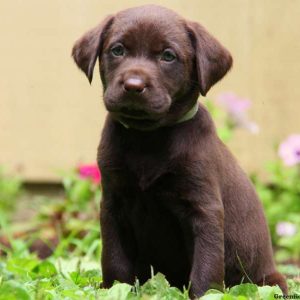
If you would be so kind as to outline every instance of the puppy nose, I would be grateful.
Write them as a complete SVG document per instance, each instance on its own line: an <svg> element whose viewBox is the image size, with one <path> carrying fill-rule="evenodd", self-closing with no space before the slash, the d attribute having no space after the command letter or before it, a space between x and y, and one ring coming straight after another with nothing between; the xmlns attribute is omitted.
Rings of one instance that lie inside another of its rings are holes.
<svg viewBox="0 0 300 300"><path fill-rule="evenodd" d="M124 82L124 89L129 92L140 93L142 93L145 89L146 85L143 79L139 77L128 77Z"/></svg>

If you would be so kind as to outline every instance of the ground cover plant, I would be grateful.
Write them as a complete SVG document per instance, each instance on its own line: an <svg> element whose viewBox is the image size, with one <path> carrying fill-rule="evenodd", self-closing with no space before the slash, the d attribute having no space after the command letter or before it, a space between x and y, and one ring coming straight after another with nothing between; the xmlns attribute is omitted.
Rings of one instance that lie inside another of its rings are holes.
<svg viewBox="0 0 300 300"><path fill-rule="evenodd" d="M0 175L0 300L29 299L131 299L157 300L162 299L188 299L188 287L182 291L170 286L163 274L154 274L150 280L141 286L138 281L132 286L117 282L111 289L100 289L101 271L100 267L101 241L99 223L99 204L101 197L101 174L95 165L82 165L71 172L62 176L64 191L62 195L49 198L30 195L28 205L34 213L25 217L20 210L20 205L26 195L26 190L19 179L6 175L2 169ZM292 134L277 147L278 160L267 164L269 178L262 180L256 173L251 176L265 208L265 212L269 224L279 270L288 276L289 295L300 295L300 139L300 135ZM207 103L208 108L217 122L219 135L226 143L234 138L235 129L242 128L258 134L258 126L248 118L247 112L251 104L249 100L242 99L231 93L225 93L215 100ZM240 299L273 299L282 294L278 287L259 287L252 283L242 284L222 291L210 290L200 299Z"/></svg>

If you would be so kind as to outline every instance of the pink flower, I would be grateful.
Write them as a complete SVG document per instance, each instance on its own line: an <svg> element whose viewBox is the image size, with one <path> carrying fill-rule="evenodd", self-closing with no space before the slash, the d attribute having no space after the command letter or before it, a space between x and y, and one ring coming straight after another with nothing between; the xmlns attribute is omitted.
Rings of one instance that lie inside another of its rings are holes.
<svg viewBox="0 0 300 300"><path fill-rule="evenodd" d="M292 166L300 163L300 134L292 134L280 144L278 152L278 154L283 161L286 166Z"/></svg>
<svg viewBox="0 0 300 300"><path fill-rule="evenodd" d="M250 100L246 99L239 98L237 95L231 92L226 92L219 95L216 100L227 112L234 115L239 114L245 114L249 108L250 108L251 104Z"/></svg>
<svg viewBox="0 0 300 300"><path fill-rule="evenodd" d="M276 233L280 236L292 236L296 234L297 230L296 226L292 223L288 222L278 222L276 226Z"/></svg>
<svg viewBox="0 0 300 300"><path fill-rule="evenodd" d="M249 99L240 98L235 94L231 92L228 92L220 94L215 101L226 111L230 118L236 126L240 127L245 128L251 132L252 133L258 133L259 129L256 123L249 121L247 114L248 109L251 107L251 103Z"/></svg>
<svg viewBox="0 0 300 300"><path fill-rule="evenodd" d="M80 165L78 168L78 172L81 178L87 179L91 179L95 184L99 184L101 180L101 174L99 169L97 165L95 164L89 164L85 165Z"/></svg>

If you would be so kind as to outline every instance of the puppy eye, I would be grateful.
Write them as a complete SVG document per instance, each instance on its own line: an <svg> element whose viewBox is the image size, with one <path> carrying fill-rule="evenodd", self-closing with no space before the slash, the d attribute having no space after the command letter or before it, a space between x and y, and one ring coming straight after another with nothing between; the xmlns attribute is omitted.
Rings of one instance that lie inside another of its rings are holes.
<svg viewBox="0 0 300 300"><path fill-rule="evenodd" d="M124 56L125 52L125 49L123 45L121 44L116 44L116 45L112 47L111 51L113 55L118 57L120 56Z"/></svg>
<svg viewBox="0 0 300 300"><path fill-rule="evenodd" d="M168 62L171 62L175 60L176 58L176 54L171 49L167 49L162 53L161 60Z"/></svg>

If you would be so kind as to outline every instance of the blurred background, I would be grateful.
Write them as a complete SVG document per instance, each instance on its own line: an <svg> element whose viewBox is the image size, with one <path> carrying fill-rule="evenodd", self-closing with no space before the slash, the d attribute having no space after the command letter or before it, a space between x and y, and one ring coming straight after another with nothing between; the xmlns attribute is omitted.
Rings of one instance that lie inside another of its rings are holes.
<svg viewBox="0 0 300 300"><path fill-rule="evenodd" d="M96 151L105 117L105 111L102 102L102 92L97 67L92 86L77 68L70 55L73 44L83 33L101 21L105 16L126 8L149 3L144 1L63 0L33 0L27 1L16 0L12 1L0 1L0 31L1 37L0 52L0 62L2 73L0 81L0 163L13 173L30 182L51 182L59 180L59 171L71 168L79 163L95 161ZM151 2L171 8L186 18L200 22L231 51L234 59L234 65L232 71L208 93L207 98L212 99L222 92L232 91L244 98L249 98L252 104L249 113L260 129L260 133L255 135L236 132L236 138L230 142L230 147L246 170L262 172L264 162L275 157L273 146L291 133L299 131L300 91L299 83L300 73L300 1L296 0L283 1L279 0L199 0L184 1L165 0Z"/></svg>
<svg viewBox="0 0 300 300"><path fill-rule="evenodd" d="M8 1L0 0L0 64L1 68L0 85L0 295L0 299L63 299L67 295L68 299L116 299L112 296L104 297L106 292L98 288L101 277L99 262L101 251L99 220L99 202L101 198L101 174L96 165L96 152L106 114L102 100L102 91L97 63L92 86L71 59L71 50L75 41L85 32L100 22L105 16L133 6L149 4L149 1L57 0L16 0ZM224 79L211 89L206 98L200 98L210 111L216 123L219 136L228 145L250 177L263 203L272 238L275 257L279 270L287 276L290 292L300 296L300 59L300 0L157 0L150 3L166 6L176 11L185 18L199 22L231 52L234 60L233 68ZM154 280L146 290L162 286L163 293L170 288L159 276L157 285ZM262 292L272 300L275 289ZM265 299L256 294L251 290L252 299ZM178 299L187 299L178 290ZM17 293L24 296L9 298Z"/></svg>

